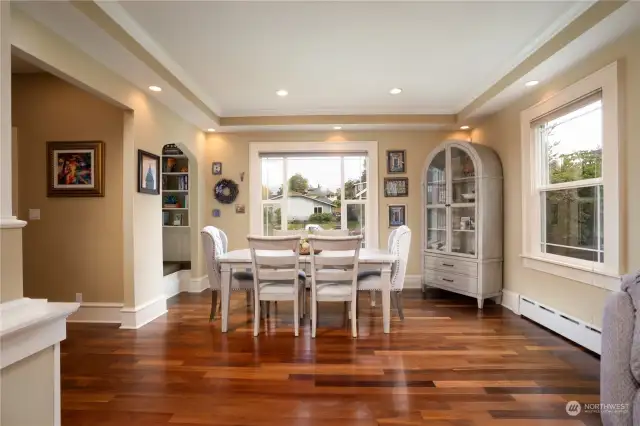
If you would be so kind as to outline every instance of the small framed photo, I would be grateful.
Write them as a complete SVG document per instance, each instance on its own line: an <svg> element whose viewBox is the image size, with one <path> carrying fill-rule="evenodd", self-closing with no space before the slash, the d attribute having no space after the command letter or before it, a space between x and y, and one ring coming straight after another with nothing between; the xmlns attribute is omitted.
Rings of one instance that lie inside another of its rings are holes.
<svg viewBox="0 0 640 426"><path fill-rule="evenodd" d="M215 175L221 175L222 173L222 163L220 162L213 162L212 165L212 174Z"/></svg>
<svg viewBox="0 0 640 426"><path fill-rule="evenodd" d="M47 144L47 197L103 197L105 188L104 183L104 143L100 141L72 142L49 142Z"/></svg>
<svg viewBox="0 0 640 426"><path fill-rule="evenodd" d="M147 194L156 195L160 194L159 185L159 177L160 157L151 153L142 150L138 150L138 192Z"/></svg>
<svg viewBox="0 0 640 426"><path fill-rule="evenodd" d="M408 197L408 178L384 178L384 193L385 197Z"/></svg>
<svg viewBox="0 0 640 426"><path fill-rule="evenodd" d="M389 217L388 219L389 223L389 227L397 227L407 225L407 214L406 205L388 205L388 213Z"/></svg>
<svg viewBox="0 0 640 426"><path fill-rule="evenodd" d="M406 173L406 150L391 150L387 152L387 171L390 175L394 173L401 174Z"/></svg>
<svg viewBox="0 0 640 426"><path fill-rule="evenodd" d="M245 205L243 204L236 204L235 207L235 212L238 214L244 214L245 212Z"/></svg>
<svg viewBox="0 0 640 426"><path fill-rule="evenodd" d="M221 216L221 212L220 209L213 209L212 213L213 217L219 217Z"/></svg>
<svg viewBox="0 0 640 426"><path fill-rule="evenodd" d="M173 226L182 226L183 224L183 214L181 213L176 213L173 218Z"/></svg>

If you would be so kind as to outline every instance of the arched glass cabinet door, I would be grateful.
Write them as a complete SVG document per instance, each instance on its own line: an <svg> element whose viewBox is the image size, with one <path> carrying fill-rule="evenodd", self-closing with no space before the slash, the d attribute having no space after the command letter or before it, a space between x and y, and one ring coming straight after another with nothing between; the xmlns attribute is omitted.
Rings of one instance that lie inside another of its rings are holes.
<svg viewBox="0 0 640 426"><path fill-rule="evenodd" d="M476 255L476 187L476 165L467 151L452 145L450 149L451 197L450 215L451 225L451 252L472 256Z"/></svg>
<svg viewBox="0 0 640 426"><path fill-rule="evenodd" d="M427 231L427 249L442 252L448 251L447 236L447 165L447 159L446 150L442 150L434 156L427 170L426 189L426 207L425 212L426 216L425 220Z"/></svg>

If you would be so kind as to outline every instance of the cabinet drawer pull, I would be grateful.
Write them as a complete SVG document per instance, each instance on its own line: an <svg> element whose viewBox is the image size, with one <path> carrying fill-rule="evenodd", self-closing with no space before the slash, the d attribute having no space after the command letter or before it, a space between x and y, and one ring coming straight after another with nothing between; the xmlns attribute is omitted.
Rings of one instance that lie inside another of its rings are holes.
<svg viewBox="0 0 640 426"><path fill-rule="evenodd" d="M449 282L454 282L454 280L445 278L442 278L442 280Z"/></svg>
<svg viewBox="0 0 640 426"><path fill-rule="evenodd" d="M453 267L455 266L452 264L442 263L442 266Z"/></svg>

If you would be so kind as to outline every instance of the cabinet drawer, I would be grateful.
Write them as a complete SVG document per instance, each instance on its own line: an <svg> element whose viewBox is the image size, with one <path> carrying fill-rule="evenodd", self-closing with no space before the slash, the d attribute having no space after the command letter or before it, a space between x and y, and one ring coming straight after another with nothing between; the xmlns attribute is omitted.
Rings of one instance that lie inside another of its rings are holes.
<svg viewBox="0 0 640 426"><path fill-rule="evenodd" d="M454 259L449 259L431 256L425 256L425 268L430 269L434 269L442 271L453 272L457 274L466 275L474 277L477 277L477 263L473 262Z"/></svg>
<svg viewBox="0 0 640 426"><path fill-rule="evenodd" d="M447 287L475 294L478 290L477 283L477 278L450 273L437 270L425 270L425 277L427 282L442 287Z"/></svg>

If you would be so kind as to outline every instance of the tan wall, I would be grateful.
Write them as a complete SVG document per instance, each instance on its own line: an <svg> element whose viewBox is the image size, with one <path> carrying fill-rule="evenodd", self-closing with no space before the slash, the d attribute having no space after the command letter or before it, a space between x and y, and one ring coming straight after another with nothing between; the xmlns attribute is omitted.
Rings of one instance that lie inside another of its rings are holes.
<svg viewBox="0 0 640 426"><path fill-rule="evenodd" d="M0 289L0 303L16 299L23 297L22 248L22 232L24 228L16 228L12 229L0 229L0 253L2 254L0 262L0 283L2 283Z"/></svg>
<svg viewBox="0 0 640 426"><path fill-rule="evenodd" d="M205 138L201 130L187 122L150 96L87 55L19 10L12 8L12 44L23 52L39 60L59 76L82 85L92 92L108 101L130 110L124 113L124 139L122 155L123 201L123 274L124 302L126 307L139 306L163 297L164 290L162 284L162 243L161 198L157 196L137 193L137 149L141 149L160 155L163 144L174 143L184 145L189 151L192 178L190 196L191 211L190 222L193 226L200 222L200 215L206 211L204 202L205 188L198 185L198 181L203 179L207 167L197 167L203 157ZM196 276L204 275L204 268L199 240L199 225L190 228L191 238L192 266Z"/></svg>
<svg viewBox="0 0 640 426"><path fill-rule="evenodd" d="M122 174L123 110L108 103L49 74L13 75L13 125L18 128L19 160L19 217L28 219L28 208L41 209L41 220L30 221L23 233L24 265L24 297L47 298L53 301L75 301L75 293L83 293L83 300L90 302L123 302L122 207L123 181ZM105 145L105 197L47 198L47 141L87 141L102 140Z"/></svg>
<svg viewBox="0 0 640 426"><path fill-rule="evenodd" d="M49 347L3 369L0 374L0 381L2 388L0 399L1 412L0 417L0 425L5 426L53 425L54 421L55 367L55 356L54 347Z"/></svg>
<svg viewBox="0 0 640 426"><path fill-rule="evenodd" d="M629 188L622 195L626 201L626 209L622 211L628 220L625 244L623 248L623 264L628 265L625 272L640 269L640 222L633 219L640 217L640 201L635 183L640 182L640 168L634 163L640 156L640 62L640 30L603 49L552 81L544 84L540 88L490 117L472 133L473 140L492 146L501 157L504 169L505 231L505 261L504 276L505 288L529 297L593 324L600 325L604 302L608 292L602 289L523 267L519 256L522 250L522 200L521 185L520 112L616 60L620 60L625 75L621 84L624 95L623 126L621 134L623 149L627 153L622 157L630 160L620 165Z"/></svg>
<svg viewBox="0 0 640 426"><path fill-rule="evenodd" d="M421 173L426 157L438 144L449 138L468 139L468 134L461 132L457 133L430 131L373 131L371 132L274 132L231 134L210 134L207 139L204 165L218 160L223 163L223 177L230 178L238 182L240 193L236 202L247 205L247 214L236 214L233 205L222 205L212 197L208 197L209 205L205 222L221 228L228 234L230 249L246 248L246 237L249 232L250 215L249 206L249 174L255 171L249 170L249 142L314 142L332 140L357 141L378 141L378 184L379 246L386 247L389 232L388 221L388 204L406 204L408 209L408 225L413 231L408 269L407 273L413 275L420 274L421 221ZM386 172L386 150L407 150L407 175L392 175L409 178L409 198L384 198L383 178L388 176ZM212 188L219 177L208 172L205 187ZM211 212L214 208L221 209L221 217L217 218L212 217ZM244 182L240 182L240 172L246 172Z"/></svg>

